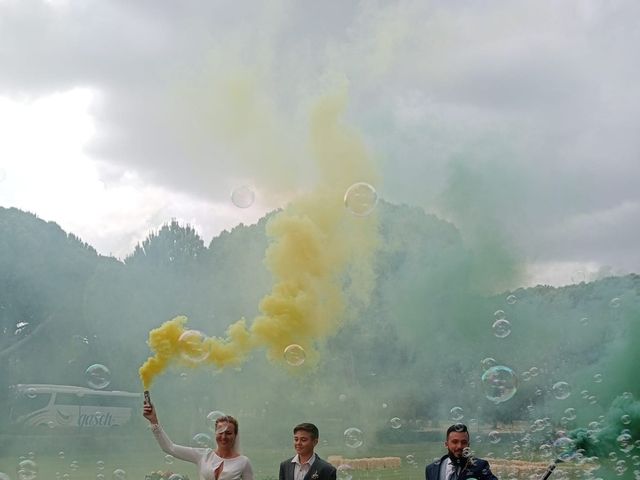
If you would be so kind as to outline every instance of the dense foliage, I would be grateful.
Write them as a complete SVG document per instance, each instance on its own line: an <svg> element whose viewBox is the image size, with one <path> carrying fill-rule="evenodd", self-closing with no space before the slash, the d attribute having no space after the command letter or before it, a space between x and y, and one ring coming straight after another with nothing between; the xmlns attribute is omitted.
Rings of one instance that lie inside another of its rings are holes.
<svg viewBox="0 0 640 480"><path fill-rule="evenodd" d="M417 432L433 420L448 419L450 409L455 405L484 422L509 422L530 417L534 409L559 421L567 404L554 399L552 385L563 380L572 386L572 401L580 402L578 392L585 389L598 399L566 427L577 427L597 408L602 409L624 390L639 395L634 369L640 362L637 348L640 278L636 275L609 278L560 288L540 286L497 295L490 277L483 284L481 266L492 261L467 248L455 226L419 209L382 203L379 208L381 245L376 255L376 286L368 304L352 308L338 335L319 341L323 357L313 374L299 377L265 361L263 352L256 352L241 369L226 371L170 371L156 388L197 416L212 403L231 405L247 417L295 416L311 406L317 416L339 423L344 417L371 423L373 430L383 431L389 416L401 417ZM53 224L16 209L0 209L0 388L4 395L8 385L19 383L47 383L84 384L84 372L89 365L99 363L110 367L112 389L139 390L137 369L149 353L145 343L149 330L180 313L190 317L190 326L211 335L224 336L227 325L244 316L250 321L258 312L259 301L271 289L271 276L262 262L268 241L264 231L269 216L250 226L241 225L213 239L207 247L192 227L174 221L149 235L124 261L98 255L93 248ZM495 404L485 398L481 380L483 359L490 357L516 371L519 379L517 394L507 402ZM507 338L497 338L492 331L495 310L503 310L512 327ZM518 270L499 259L490 272ZM504 300L509 293L518 297L512 305ZM225 385L211 393L211 384ZM604 381L592 382L598 373Z"/></svg>

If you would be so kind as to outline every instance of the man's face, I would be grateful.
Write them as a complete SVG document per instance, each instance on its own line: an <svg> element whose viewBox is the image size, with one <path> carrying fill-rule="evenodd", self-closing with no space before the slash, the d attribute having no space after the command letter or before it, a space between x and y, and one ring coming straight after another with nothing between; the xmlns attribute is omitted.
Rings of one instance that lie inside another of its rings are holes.
<svg viewBox="0 0 640 480"><path fill-rule="evenodd" d="M467 432L454 432L449 433L445 445L451 455L458 458L462 457L464 449L469 446L469 436Z"/></svg>
<svg viewBox="0 0 640 480"><path fill-rule="evenodd" d="M313 438L311 434L303 430L299 430L294 433L294 446L296 453L300 456L305 458L311 456L313 453L314 449L318 442L318 438Z"/></svg>

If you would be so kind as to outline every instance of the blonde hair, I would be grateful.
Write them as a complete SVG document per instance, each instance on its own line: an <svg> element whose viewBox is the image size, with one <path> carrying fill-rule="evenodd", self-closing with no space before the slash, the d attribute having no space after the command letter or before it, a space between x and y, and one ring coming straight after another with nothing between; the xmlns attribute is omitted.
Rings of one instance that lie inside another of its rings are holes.
<svg viewBox="0 0 640 480"><path fill-rule="evenodd" d="M229 423L234 425L236 436L239 432L239 429L238 422L233 416L229 415L218 417L215 422L216 432L217 430L218 424L224 422Z"/></svg>

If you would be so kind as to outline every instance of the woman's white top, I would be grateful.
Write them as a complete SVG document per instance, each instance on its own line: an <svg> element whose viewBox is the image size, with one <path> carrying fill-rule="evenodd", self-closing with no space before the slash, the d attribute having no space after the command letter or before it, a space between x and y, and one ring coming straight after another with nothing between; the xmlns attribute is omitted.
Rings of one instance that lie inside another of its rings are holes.
<svg viewBox="0 0 640 480"><path fill-rule="evenodd" d="M173 443L160 425L152 425L151 428L155 437L163 451L179 459L193 463L197 465L200 480L215 480L215 471L222 463L222 470L217 480L254 480L253 473L249 459L245 456L241 455L233 458L221 458L210 448L197 448L178 445Z"/></svg>

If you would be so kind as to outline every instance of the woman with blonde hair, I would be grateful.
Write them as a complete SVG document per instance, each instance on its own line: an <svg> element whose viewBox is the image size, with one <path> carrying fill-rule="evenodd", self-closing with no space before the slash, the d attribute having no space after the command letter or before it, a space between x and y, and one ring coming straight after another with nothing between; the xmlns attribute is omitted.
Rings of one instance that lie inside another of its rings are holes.
<svg viewBox="0 0 640 480"><path fill-rule="evenodd" d="M215 423L215 433L216 449L208 448L195 448L174 444L159 424L155 408L149 401L145 400L143 410L143 415L151 424L151 429L162 450L176 458L190 462L197 465L200 480L254 480L253 471L249 459L237 451L236 447L238 435L238 422L233 416L223 416L218 418Z"/></svg>

